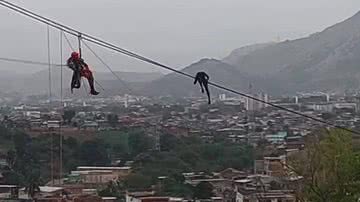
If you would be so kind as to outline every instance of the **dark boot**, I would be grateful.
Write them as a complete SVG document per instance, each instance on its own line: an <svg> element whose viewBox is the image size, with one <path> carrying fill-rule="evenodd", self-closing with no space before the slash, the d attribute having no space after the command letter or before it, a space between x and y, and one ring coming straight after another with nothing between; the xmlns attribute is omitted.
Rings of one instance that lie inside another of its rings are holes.
<svg viewBox="0 0 360 202"><path fill-rule="evenodd" d="M208 86L208 85L207 81L204 85L204 89L205 88L208 99L208 104L211 104L211 100L210 93Z"/></svg>
<svg viewBox="0 0 360 202"><path fill-rule="evenodd" d="M88 78L89 85L91 89L90 94L93 95L97 95L100 93L96 91L94 85L94 79L92 78Z"/></svg>
<svg viewBox="0 0 360 202"><path fill-rule="evenodd" d="M93 95L98 95L100 93L94 90L91 90L90 94Z"/></svg>

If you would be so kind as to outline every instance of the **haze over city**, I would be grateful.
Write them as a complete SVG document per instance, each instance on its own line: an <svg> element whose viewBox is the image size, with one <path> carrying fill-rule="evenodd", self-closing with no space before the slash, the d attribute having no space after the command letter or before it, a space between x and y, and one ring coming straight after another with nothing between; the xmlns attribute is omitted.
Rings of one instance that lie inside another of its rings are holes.
<svg viewBox="0 0 360 202"><path fill-rule="evenodd" d="M113 0L91 1L80 0L72 1L68 0L60 1L34 0L16 0L12 1L44 15L83 31L103 38L116 44L178 68L184 67L202 58L207 57L220 59L226 56L234 49L253 44L280 40L300 38L322 30L355 14L360 9L360 2L356 0L304 0L300 1L278 0L267 1L261 0L170 0L153 0L149 1L135 0ZM0 30L2 36L0 40L1 48L0 55L6 57L25 58L35 60L46 61L46 27L1 8L0 19L2 19ZM105 59L118 71L162 71L156 68L101 49L97 49ZM58 50L58 31L52 31L52 44L53 60L57 61L59 57ZM8 70L24 72L24 68L11 68L1 67ZM25 68L27 73L37 71L42 68ZM86 54L87 58L98 66L91 54ZM103 71L103 69L95 66L96 71Z"/></svg>

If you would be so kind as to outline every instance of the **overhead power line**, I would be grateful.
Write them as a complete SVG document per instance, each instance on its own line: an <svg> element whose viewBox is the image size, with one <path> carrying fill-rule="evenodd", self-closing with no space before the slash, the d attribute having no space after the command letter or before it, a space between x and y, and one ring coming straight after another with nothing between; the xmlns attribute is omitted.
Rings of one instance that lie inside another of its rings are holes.
<svg viewBox="0 0 360 202"><path fill-rule="evenodd" d="M75 50L70 41L64 32L63 35L70 49L74 52Z"/></svg>
<svg viewBox="0 0 360 202"><path fill-rule="evenodd" d="M100 46L120 53L154 65L168 70L189 78L194 79L194 76L184 72L175 69L171 67L158 62L140 55L117 46L113 44L79 31L68 26L59 23L48 18L44 17L26 9L16 5L4 0L0 0L0 5L38 21L77 37L81 34L82 39L93 43ZM347 131L355 134L360 135L360 132L328 122L318 118L310 116L306 114L280 106L262 100L252 96L229 88L221 85L214 82L209 82L209 86L210 85L219 89L233 93L256 101L262 103L266 104L275 108L304 117L309 119L329 126Z"/></svg>
<svg viewBox="0 0 360 202"><path fill-rule="evenodd" d="M8 58L0 57L0 61L10 62L15 63L19 63L31 65L38 65L45 66L49 66L49 64L45 62L41 62L29 60L18 59L12 58ZM55 67L62 68L64 66L68 66L65 64L50 64L50 66ZM94 80L97 85L103 90L105 91L104 87L96 80Z"/></svg>
<svg viewBox="0 0 360 202"><path fill-rule="evenodd" d="M2 61L9 62L20 63L34 65L48 66L49 64L46 62L40 62L28 60L18 59L12 58L8 58L0 57L1 62ZM50 64L50 66L60 67L63 65L59 64Z"/></svg>

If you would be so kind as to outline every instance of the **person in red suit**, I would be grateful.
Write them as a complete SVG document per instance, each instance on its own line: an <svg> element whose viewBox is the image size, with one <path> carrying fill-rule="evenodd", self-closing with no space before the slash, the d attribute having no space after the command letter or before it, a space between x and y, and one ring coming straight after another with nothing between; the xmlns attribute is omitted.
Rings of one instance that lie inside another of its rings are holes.
<svg viewBox="0 0 360 202"><path fill-rule="evenodd" d="M94 82L94 78L92 72L89 68L88 66L80 56L80 54L76 52L72 52L71 56L67 61L67 65L69 68L73 70L73 74L71 82L71 89L72 93L75 87L77 89L81 87L81 77L85 77L88 81L90 88L91 89L90 94L94 95L98 95L100 93L95 90Z"/></svg>

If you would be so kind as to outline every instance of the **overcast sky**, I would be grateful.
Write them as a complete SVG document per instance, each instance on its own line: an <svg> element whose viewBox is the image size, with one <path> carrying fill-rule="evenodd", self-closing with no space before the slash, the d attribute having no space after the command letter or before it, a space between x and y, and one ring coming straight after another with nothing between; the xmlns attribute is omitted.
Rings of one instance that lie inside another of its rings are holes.
<svg viewBox="0 0 360 202"><path fill-rule="evenodd" d="M322 30L353 15L360 10L360 0L355 0L8 0L87 33L97 36L123 47L177 68L184 67L204 57L208 57L221 59L230 53L233 49L252 44L273 41L278 38L282 40L303 37ZM46 27L42 25L10 11L4 8L0 8L0 57L14 57L42 61L46 61ZM95 49L115 70L124 71L161 71L156 67L136 62L125 57L100 48ZM59 32L51 29L52 61L59 62ZM106 71L104 67L87 51L84 56L92 65L95 71ZM10 64L0 62L0 69L7 69ZM35 71L40 69L30 66L27 70ZM64 51L70 51L64 42ZM76 44L74 39L72 44Z"/></svg>

